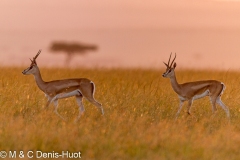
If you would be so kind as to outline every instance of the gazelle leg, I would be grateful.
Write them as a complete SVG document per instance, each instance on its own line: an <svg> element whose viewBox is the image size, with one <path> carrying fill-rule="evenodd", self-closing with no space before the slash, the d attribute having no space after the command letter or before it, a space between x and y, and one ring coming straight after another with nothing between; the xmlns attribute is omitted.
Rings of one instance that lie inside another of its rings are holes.
<svg viewBox="0 0 240 160"><path fill-rule="evenodd" d="M177 112L175 117L175 121L176 121L179 115L183 105L183 102L185 101L181 100L180 101L179 108Z"/></svg>
<svg viewBox="0 0 240 160"><path fill-rule="evenodd" d="M52 102L54 102L54 106L55 106L54 112L61 118L64 120L65 120L58 112L57 110L58 106L58 99L56 99Z"/></svg>
<svg viewBox="0 0 240 160"><path fill-rule="evenodd" d="M190 99L188 102L188 106L187 110L188 108L187 112L190 116L191 115L190 111L193 101L193 99Z"/></svg>
<svg viewBox="0 0 240 160"><path fill-rule="evenodd" d="M50 97L51 96L45 95L47 98L47 102L45 106L45 108L48 108L51 102L52 102L52 98Z"/></svg>
<svg viewBox="0 0 240 160"><path fill-rule="evenodd" d="M82 100L83 96L81 94L80 96L78 95L77 94L76 99L77 103L79 107L79 114L76 120L75 121L75 122L78 121L83 114L85 110L83 105Z"/></svg>
<svg viewBox="0 0 240 160"><path fill-rule="evenodd" d="M227 117L230 118L229 108L222 102L220 97L218 97L216 101L217 103L218 104L219 104L226 113Z"/></svg>
<svg viewBox="0 0 240 160"><path fill-rule="evenodd" d="M48 108L51 102L51 100L47 100L47 104L46 102L45 108Z"/></svg>
<svg viewBox="0 0 240 160"><path fill-rule="evenodd" d="M212 110L213 114L216 113L217 110L216 105L216 98L212 96L211 98L210 96L210 100L212 105Z"/></svg>
<svg viewBox="0 0 240 160"><path fill-rule="evenodd" d="M102 105L103 104L101 104L94 99L92 95L91 97L85 97L87 100L93 104L101 111L102 115L104 115L104 111Z"/></svg>
<svg viewBox="0 0 240 160"><path fill-rule="evenodd" d="M94 96L95 88L95 84L92 82L90 82L90 86L89 87L91 86L92 89L90 93L89 90L89 88L81 88L81 93L87 100L93 104L101 111L102 115L104 115L104 111L102 105L103 104L101 104L95 100Z"/></svg>
<svg viewBox="0 0 240 160"><path fill-rule="evenodd" d="M190 110L192 106L193 100L194 99L190 99L188 102L188 110L187 111L188 115L189 115L196 119L197 122L197 118L193 115L191 114Z"/></svg>
<svg viewBox="0 0 240 160"><path fill-rule="evenodd" d="M92 103L101 111L102 115L104 115L104 111L101 103L98 102L94 99L90 100L91 104Z"/></svg>

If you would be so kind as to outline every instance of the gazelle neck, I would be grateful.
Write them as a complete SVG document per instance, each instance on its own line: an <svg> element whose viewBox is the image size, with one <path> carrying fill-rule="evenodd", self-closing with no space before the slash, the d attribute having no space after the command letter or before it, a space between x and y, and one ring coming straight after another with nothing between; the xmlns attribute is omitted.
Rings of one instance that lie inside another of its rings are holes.
<svg viewBox="0 0 240 160"><path fill-rule="evenodd" d="M180 90L181 90L180 86L177 81L175 74L175 71L172 72L174 72L172 76L170 78L169 76L173 90L178 94L180 94Z"/></svg>
<svg viewBox="0 0 240 160"><path fill-rule="evenodd" d="M41 75L40 71L38 67L36 67L36 72L33 74L36 82L40 90L41 89L43 92L45 88L45 83L47 82L44 82L41 76Z"/></svg>

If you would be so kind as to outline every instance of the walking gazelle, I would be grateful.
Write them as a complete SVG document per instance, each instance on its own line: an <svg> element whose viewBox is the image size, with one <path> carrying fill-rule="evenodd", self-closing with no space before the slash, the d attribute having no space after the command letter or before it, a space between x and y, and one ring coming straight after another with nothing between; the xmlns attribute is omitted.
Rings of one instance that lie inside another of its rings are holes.
<svg viewBox="0 0 240 160"><path fill-rule="evenodd" d="M164 61L163 63L167 66L166 71L162 76L166 78L170 78L170 80L173 90L178 94L180 101L179 108L176 115L176 120L182 108L183 104L184 101L188 101L188 108L187 112L190 116L190 111L192 104L194 100L202 98L209 95L212 106L212 110L214 114L215 113L217 109L216 107L216 103L220 105L224 111L225 111L228 118L230 117L229 109L228 108L221 100L221 94L222 96L224 89L225 91L225 85L221 82L214 80L207 80L191 82L180 84L177 81L175 74L176 63L174 61L176 58L176 53L175 56L173 60L170 65L171 56L171 54L167 65Z"/></svg>
<svg viewBox="0 0 240 160"><path fill-rule="evenodd" d="M39 55L41 51L40 49L39 51L33 59L32 61L30 58L31 62L31 66L26 69L22 72L25 76L26 75L32 74L35 78L38 88L43 91L48 99L46 106L47 107L53 102L55 106L55 110L54 110L57 115L63 119L65 119L58 113L57 109L58 105L58 99L66 98L74 96L76 97L76 100L79 107L79 114L76 120L78 120L85 110L83 105L82 102L83 97L84 97L98 108L99 108L102 114L104 114L103 108L101 104L94 99L95 86L93 82L85 78L68 79L51 81L47 82L43 81L40 71L37 65L36 60Z"/></svg>

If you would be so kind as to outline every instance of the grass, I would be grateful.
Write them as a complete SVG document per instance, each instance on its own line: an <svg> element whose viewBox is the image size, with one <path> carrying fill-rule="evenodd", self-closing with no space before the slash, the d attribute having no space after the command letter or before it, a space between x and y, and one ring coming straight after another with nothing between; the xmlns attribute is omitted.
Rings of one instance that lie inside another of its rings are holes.
<svg viewBox="0 0 240 160"><path fill-rule="evenodd" d="M46 101L44 94L38 89L33 76L22 76L21 71L26 68L7 68L1 67L0 84L0 150L10 151L24 151L25 154L30 150L35 151L40 150L44 152L60 152L64 151L75 152L81 151L81 155L82 159L149 159L176 159L180 160L191 159L204 159L208 160L223 159L239 159L240 137L240 106L239 102L240 94L240 73L231 71L210 71L176 70L177 79L180 83L182 82L207 79L216 79L223 82L227 87L222 97L223 102L230 108L231 120L229 124L225 113L219 106L217 115L213 116L210 103L208 98L194 101L192 111L197 119L187 115L186 110L186 103L179 117L175 123L174 118L177 111L179 101L177 95L172 89L169 80L161 77L163 70L117 69L41 69L42 76L45 81L68 78L79 77L85 77L90 79L95 82L96 86L95 98L102 103L106 114L102 117L98 109L87 101L83 102L86 110L84 115L78 123L73 123L78 114L78 108L75 99L71 98L60 100L58 112L69 121L63 122L53 111L53 104L46 111L44 108Z"/></svg>

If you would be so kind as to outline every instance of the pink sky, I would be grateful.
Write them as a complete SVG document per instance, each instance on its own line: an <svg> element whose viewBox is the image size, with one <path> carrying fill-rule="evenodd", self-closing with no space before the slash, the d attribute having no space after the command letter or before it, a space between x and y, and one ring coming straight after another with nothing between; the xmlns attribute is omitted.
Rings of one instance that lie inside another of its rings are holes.
<svg viewBox="0 0 240 160"><path fill-rule="evenodd" d="M12 0L1 0L0 3L0 29L14 29L18 30L37 29L88 29L131 28L148 28L171 27L231 27L240 27L240 22L239 18L240 12L240 1L234 1L190 0L151 0L147 2L146 1L132 0L133 1L125 0L116 1L108 0L93 0L89 1L83 0L52 0L48 1L34 0L22 0L18 1Z"/></svg>
<svg viewBox="0 0 240 160"><path fill-rule="evenodd" d="M72 41L81 40L99 45L100 49L97 54L90 54L82 59L76 59L74 63L80 63L86 66L109 66L117 64L117 66L130 66L148 67L155 63L156 66L162 66L162 61L167 59L170 52L177 52L179 65L183 67L196 67L204 68L204 66L221 68L224 64L224 69L234 66L233 68L240 68L236 56L239 52L240 17L240 1L234 0L230 1L222 0L154 0L147 1L131 0L121 0L117 1L109 0L52 0L48 1L36 0L0 0L0 64L9 64L8 61L26 65L25 60L31 55L36 53L40 48L43 49L43 54L40 59L46 63L50 62L54 56L49 53L48 47L52 40L61 40ZM130 30L135 31L140 30L147 30L151 32L139 34L139 38L135 33L130 33L128 37L124 35L129 32L123 32L123 35L120 34L122 30ZM63 63L64 56L58 56L56 62ZM200 31L195 33L193 29L201 30L206 29L203 36ZM199 65L194 64L196 59L198 59ZM113 35L115 30L120 32ZM221 33L218 37L217 29ZM104 33L111 30L111 34ZM233 30L230 35L227 33ZM186 57L189 57L187 64ZM156 30L161 29L161 33ZM152 30L157 32L151 33ZM96 36L92 35L96 32ZM210 33L209 38L207 33Z"/></svg>

